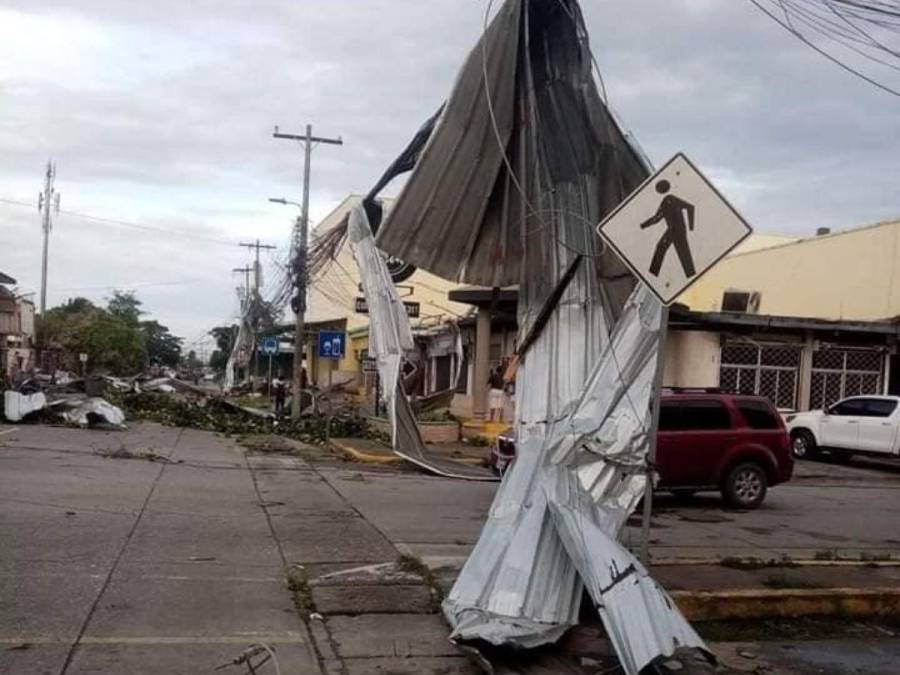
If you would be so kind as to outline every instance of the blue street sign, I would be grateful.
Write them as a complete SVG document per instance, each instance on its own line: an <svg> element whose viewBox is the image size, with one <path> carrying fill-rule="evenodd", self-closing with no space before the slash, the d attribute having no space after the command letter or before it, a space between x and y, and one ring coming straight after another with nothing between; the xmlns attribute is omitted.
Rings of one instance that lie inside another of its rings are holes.
<svg viewBox="0 0 900 675"><path fill-rule="evenodd" d="M319 357L324 358L339 359L343 358L345 354L346 333L337 331L320 331L319 336Z"/></svg>
<svg viewBox="0 0 900 675"><path fill-rule="evenodd" d="M264 354L272 356L279 354L279 343L277 337L266 337L261 340L260 349Z"/></svg>

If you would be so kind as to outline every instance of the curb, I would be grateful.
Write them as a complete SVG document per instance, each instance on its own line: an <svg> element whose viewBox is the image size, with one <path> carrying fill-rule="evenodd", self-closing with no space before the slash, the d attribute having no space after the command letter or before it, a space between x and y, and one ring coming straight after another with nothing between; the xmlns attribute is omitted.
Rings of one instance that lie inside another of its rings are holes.
<svg viewBox="0 0 900 675"><path fill-rule="evenodd" d="M350 458L361 463L378 464L384 465L401 463L405 460L395 455L373 454L360 451L348 445L332 440L330 442L333 447L346 455Z"/></svg>
<svg viewBox="0 0 900 675"><path fill-rule="evenodd" d="M700 591L674 591L669 594L689 621L776 618L797 618L811 616L848 616L863 617L900 615L900 587L877 587L873 588L786 589L772 590Z"/></svg>
<svg viewBox="0 0 900 675"><path fill-rule="evenodd" d="M395 454L377 454L364 452L356 449L351 446L332 440L330 442L333 447L355 461L362 463L378 464L382 465L399 464L407 461ZM483 460L478 458L465 457L451 459L462 464L474 466L483 466Z"/></svg>
<svg viewBox="0 0 900 675"><path fill-rule="evenodd" d="M751 565L758 561L760 565L755 569L780 568L815 567L900 567L900 559L880 560L869 560L846 558L825 559L821 560L812 558L789 558L785 560L760 560L751 558L746 561ZM661 567L700 566L716 566L728 568L729 564L723 564L723 558L661 558L657 560L652 560L648 568ZM746 569L754 569L752 566Z"/></svg>

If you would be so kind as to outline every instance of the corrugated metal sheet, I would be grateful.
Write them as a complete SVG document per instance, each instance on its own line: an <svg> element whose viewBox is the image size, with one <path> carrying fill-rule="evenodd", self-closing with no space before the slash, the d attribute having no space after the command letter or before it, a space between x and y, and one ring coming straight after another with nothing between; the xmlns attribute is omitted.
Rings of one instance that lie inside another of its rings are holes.
<svg viewBox="0 0 900 675"><path fill-rule="evenodd" d="M593 226L649 175L649 169L603 104L593 80L585 27L576 0L507 0L464 66L440 122L415 171L379 235L379 247L441 276L470 283L494 286L519 282L519 335L525 335L576 255L586 256L549 319L529 349L517 376L517 459L501 484L480 539L443 607L456 639L531 647L554 640L577 621L582 585L590 592L627 673L634 673L659 655L671 654L675 646L703 645L662 590L615 538L643 493L652 383L658 359L661 306L596 237Z"/></svg>
<svg viewBox="0 0 900 675"><path fill-rule="evenodd" d="M408 316L381 255L377 249L364 208L359 204L351 210L348 220L348 239L360 272L360 277L370 314L369 353L375 358L392 429L392 446L395 454L430 472L447 477L475 480L496 480L489 472L433 456L422 439L410 404L404 392L400 376L400 370L403 360L415 352Z"/></svg>

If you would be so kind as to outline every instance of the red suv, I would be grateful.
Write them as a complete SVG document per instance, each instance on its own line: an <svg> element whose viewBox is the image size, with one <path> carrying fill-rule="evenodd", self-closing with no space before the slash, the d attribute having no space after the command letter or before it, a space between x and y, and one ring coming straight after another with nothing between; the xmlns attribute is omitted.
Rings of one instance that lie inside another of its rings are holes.
<svg viewBox="0 0 900 675"><path fill-rule="evenodd" d="M788 481L791 477L793 468L790 439L781 416L770 402L763 397L722 393L712 390L664 389L661 402L656 461L659 478L659 489L679 494L690 494L701 491L720 491L730 506L743 509L756 508L761 504L769 487ZM490 463L495 470L502 472L515 456L515 443L510 434L502 434L492 449Z"/></svg>

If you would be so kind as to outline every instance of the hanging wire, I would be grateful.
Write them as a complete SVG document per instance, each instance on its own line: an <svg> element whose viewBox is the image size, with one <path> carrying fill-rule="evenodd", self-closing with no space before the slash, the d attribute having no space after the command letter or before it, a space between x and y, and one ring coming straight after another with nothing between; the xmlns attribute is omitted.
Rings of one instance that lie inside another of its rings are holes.
<svg viewBox="0 0 900 675"><path fill-rule="evenodd" d="M900 97L900 88L883 80L886 73L865 72L861 65L867 62L876 68L880 66L892 71L900 71L900 4L883 0L748 0L759 10L813 50L853 75L890 94ZM859 65L849 63L840 53L846 49L862 59Z"/></svg>

